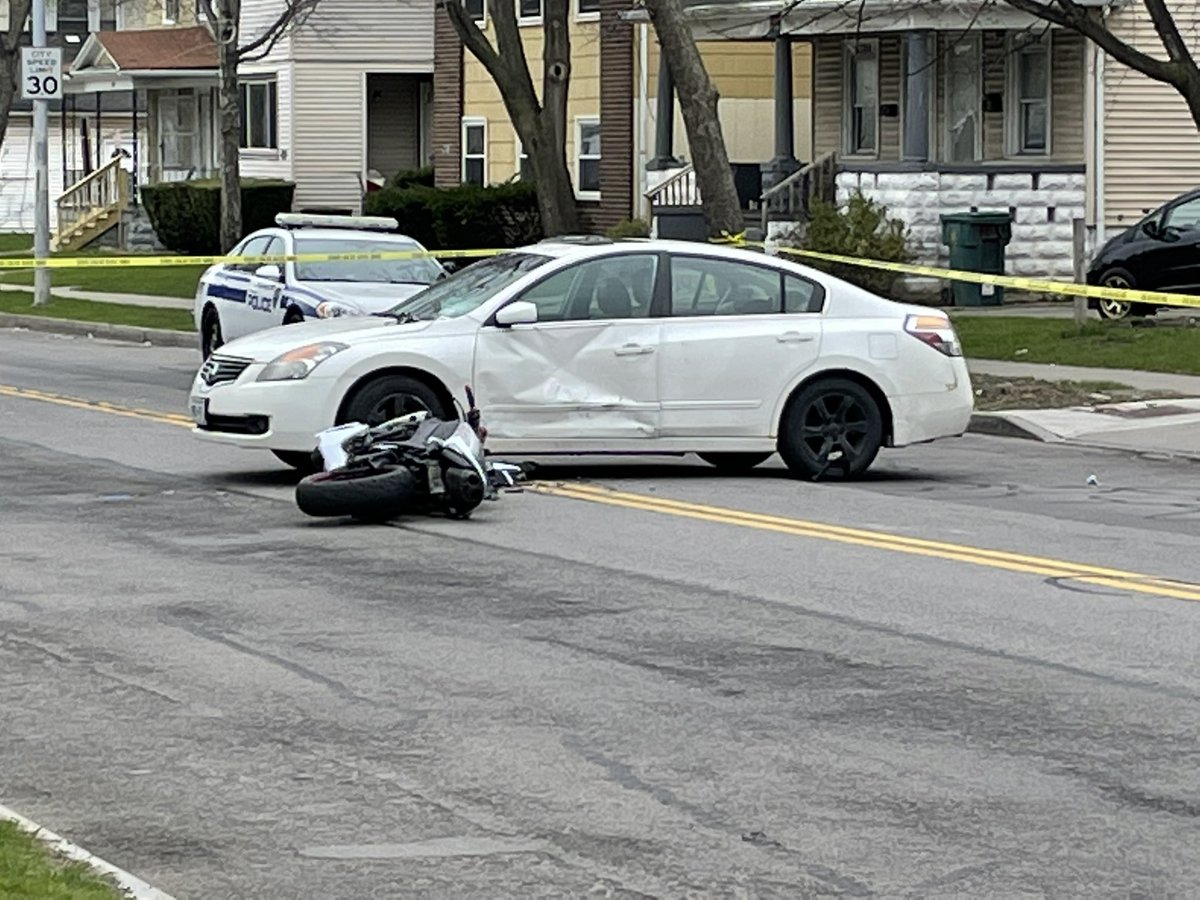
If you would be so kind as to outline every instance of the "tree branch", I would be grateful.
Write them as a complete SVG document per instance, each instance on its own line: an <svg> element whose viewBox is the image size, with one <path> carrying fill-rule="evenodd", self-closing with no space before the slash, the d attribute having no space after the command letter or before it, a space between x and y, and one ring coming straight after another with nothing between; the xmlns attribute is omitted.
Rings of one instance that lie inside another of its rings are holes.
<svg viewBox="0 0 1200 900"><path fill-rule="evenodd" d="M1189 68L1195 69L1195 63L1170 11L1162 0L1144 0L1144 5L1149 13L1157 33L1172 62L1181 63Z"/></svg>
<svg viewBox="0 0 1200 900"><path fill-rule="evenodd" d="M1115 35L1100 21L1088 15L1086 10L1071 0L1056 0L1057 6L1046 5L1036 0L1004 0L1012 7L1035 17L1075 32L1097 44L1103 51L1120 63L1141 72L1151 78L1175 86L1177 85L1177 74L1171 65L1149 56Z"/></svg>
<svg viewBox="0 0 1200 900"><path fill-rule="evenodd" d="M274 22L256 39L238 50L238 62L254 62L262 59L270 53L284 33L291 27L303 24L316 8L318 0L291 0Z"/></svg>
<svg viewBox="0 0 1200 900"><path fill-rule="evenodd" d="M25 21L29 18L31 9L31 0L10 0L9 9L9 24L7 30L0 33L0 47L5 55L15 54L20 43Z"/></svg>

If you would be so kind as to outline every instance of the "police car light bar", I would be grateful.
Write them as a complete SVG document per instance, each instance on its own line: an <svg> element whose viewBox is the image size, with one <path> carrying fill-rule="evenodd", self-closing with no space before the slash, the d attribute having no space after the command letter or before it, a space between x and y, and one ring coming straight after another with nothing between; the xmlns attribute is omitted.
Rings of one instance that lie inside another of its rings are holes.
<svg viewBox="0 0 1200 900"><path fill-rule="evenodd" d="M276 225L287 229L301 228L338 228L362 230L396 231L400 226L396 219L389 217L326 215L298 213L279 213L275 218Z"/></svg>

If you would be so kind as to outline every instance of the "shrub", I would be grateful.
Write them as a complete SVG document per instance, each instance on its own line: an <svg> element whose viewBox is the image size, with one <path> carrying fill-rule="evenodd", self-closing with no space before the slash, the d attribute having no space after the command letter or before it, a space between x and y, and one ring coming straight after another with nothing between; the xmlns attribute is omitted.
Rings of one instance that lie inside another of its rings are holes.
<svg viewBox="0 0 1200 900"><path fill-rule="evenodd" d="M433 166L426 166L415 170L404 170L394 175L388 186L396 188L404 188L418 186L433 187L435 183L435 171Z"/></svg>
<svg viewBox="0 0 1200 900"><path fill-rule="evenodd" d="M889 262L908 263L914 258L908 247L908 228L901 219L888 218L886 207L873 201L856 190L844 209L815 197L810 205L810 217L805 235L799 245L804 249L830 254ZM887 296L899 275L879 269L829 262L801 256L803 262L870 291Z"/></svg>
<svg viewBox="0 0 1200 900"><path fill-rule="evenodd" d="M633 218L623 220L606 231L606 236L614 240L625 238L649 238L651 230L650 225L640 218Z"/></svg>
<svg viewBox="0 0 1200 900"><path fill-rule="evenodd" d="M220 182L215 179L202 179L140 186L139 190L143 203L160 242L169 250L190 255L215 255L224 252L220 242ZM274 225L276 214L291 210L295 186L292 182L266 179L242 179L241 185L242 225L239 238L259 229Z"/></svg>
<svg viewBox="0 0 1200 900"><path fill-rule="evenodd" d="M444 250L518 246L539 240L543 236L535 189L530 183L516 181L484 187L470 184L441 189L418 185L401 188L389 187L367 196L366 214L393 217L399 222L400 230L430 248Z"/></svg>

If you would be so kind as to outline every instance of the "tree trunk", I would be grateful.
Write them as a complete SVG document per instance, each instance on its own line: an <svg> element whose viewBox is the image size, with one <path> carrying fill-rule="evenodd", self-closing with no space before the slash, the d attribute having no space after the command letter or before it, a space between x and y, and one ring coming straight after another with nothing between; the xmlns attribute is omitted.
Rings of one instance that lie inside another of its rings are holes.
<svg viewBox="0 0 1200 900"><path fill-rule="evenodd" d="M19 93L20 51L19 47L23 23L28 19L31 5L30 0L9 0L9 27L7 31L0 33L0 143L2 143L6 132L12 105Z"/></svg>
<svg viewBox="0 0 1200 900"><path fill-rule="evenodd" d="M220 222L219 234L222 253L228 253L242 237L242 221L239 156L241 136L240 92L237 71L239 59L236 24L240 15L240 4L235 0L221 0L218 35L218 57L219 80L218 91L219 164L221 169Z"/></svg>
<svg viewBox="0 0 1200 900"><path fill-rule="evenodd" d="M541 103L535 91L516 18L515 3L489 1L488 10L496 36L495 49L469 17L460 1L446 0L442 5L463 45L486 69L496 86L530 163L544 232L546 237L579 232L579 214L565 153L566 107L570 77L569 0L546 0L544 12L543 95Z"/></svg>
<svg viewBox="0 0 1200 900"><path fill-rule="evenodd" d="M690 154L710 236L718 236L723 232L740 233L744 226L742 213L718 115L718 93L707 73L690 28L683 16L679 0L644 0L646 8L662 48L663 64L667 65L674 80L687 135Z"/></svg>

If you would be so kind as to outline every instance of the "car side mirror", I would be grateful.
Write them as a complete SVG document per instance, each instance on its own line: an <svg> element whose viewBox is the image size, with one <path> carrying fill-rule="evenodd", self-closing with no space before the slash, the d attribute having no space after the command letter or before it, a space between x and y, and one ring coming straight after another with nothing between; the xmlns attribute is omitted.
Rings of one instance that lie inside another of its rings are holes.
<svg viewBox="0 0 1200 900"><path fill-rule="evenodd" d="M527 301L516 301L505 306L496 313L495 320L500 327L509 327L519 324L535 324L538 320L538 311L536 305Z"/></svg>
<svg viewBox="0 0 1200 900"><path fill-rule="evenodd" d="M276 264L265 264L258 267L255 271L255 275L268 280L277 281L282 280L282 270L280 266Z"/></svg>
<svg viewBox="0 0 1200 900"><path fill-rule="evenodd" d="M455 260L446 260L441 261L441 265L446 274L451 274L457 271L460 267L459 263Z"/></svg>

